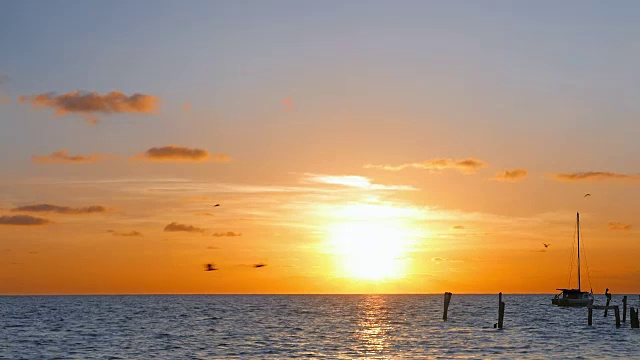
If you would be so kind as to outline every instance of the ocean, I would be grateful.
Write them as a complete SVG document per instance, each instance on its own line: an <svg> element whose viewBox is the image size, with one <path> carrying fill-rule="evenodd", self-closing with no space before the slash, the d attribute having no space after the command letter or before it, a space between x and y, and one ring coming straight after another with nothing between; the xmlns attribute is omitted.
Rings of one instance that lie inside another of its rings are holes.
<svg viewBox="0 0 640 360"><path fill-rule="evenodd" d="M593 327L587 325L587 308L560 308L550 305L552 295L503 295L506 307L503 331L494 329L498 314L498 295L452 295L447 322L442 321L443 295L200 295L94 296L0 296L0 359L272 359L311 358L347 359L356 358L385 359L540 359L639 358L640 329L630 329L629 319L617 330L612 312L604 319L602 310L594 311ZM629 306L638 307L638 295L629 296ZM621 305L622 297L614 295L612 303ZM596 297L596 304L605 304L604 295Z"/></svg>

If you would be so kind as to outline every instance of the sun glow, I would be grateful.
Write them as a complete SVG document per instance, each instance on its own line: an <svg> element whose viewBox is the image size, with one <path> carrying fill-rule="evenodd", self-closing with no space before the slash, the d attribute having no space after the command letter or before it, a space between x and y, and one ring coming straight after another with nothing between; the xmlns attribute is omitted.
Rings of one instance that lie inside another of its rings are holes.
<svg viewBox="0 0 640 360"><path fill-rule="evenodd" d="M357 204L345 207L337 211L337 215L344 220L331 223L328 228L328 238L329 244L335 254L343 274L352 278L368 280L383 280L403 277L407 274L409 260L407 256L410 249L412 233L410 224L404 216L406 210L386 206Z"/></svg>

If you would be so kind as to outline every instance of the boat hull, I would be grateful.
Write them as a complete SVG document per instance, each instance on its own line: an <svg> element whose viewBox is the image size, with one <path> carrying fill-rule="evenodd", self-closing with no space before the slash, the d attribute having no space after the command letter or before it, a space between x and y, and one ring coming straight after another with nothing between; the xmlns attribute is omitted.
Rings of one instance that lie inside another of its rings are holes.
<svg viewBox="0 0 640 360"><path fill-rule="evenodd" d="M592 298L588 299L577 299L557 298L553 298L552 300L552 304L557 306L564 307L586 307L593 304L593 300Z"/></svg>

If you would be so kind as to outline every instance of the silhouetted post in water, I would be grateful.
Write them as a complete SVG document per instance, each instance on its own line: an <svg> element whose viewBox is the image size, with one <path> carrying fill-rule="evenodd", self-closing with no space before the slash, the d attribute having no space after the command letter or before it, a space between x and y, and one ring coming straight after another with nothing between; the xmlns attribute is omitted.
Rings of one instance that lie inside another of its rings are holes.
<svg viewBox="0 0 640 360"><path fill-rule="evenodd" d="M444 307L443 320L446 321L447 321L448 317L448 309L450 301L452 294L451 292L445 292L444 297Z"/></svg>
<svg viewBox="0 0 640 360"><path fill-rule="evenodd" d="M622 322L624 322L626 323L627 303L627 298L626 294L623 298L623 311Z"/></svg>
<svg viewBox="0 0 640 360"><path fill-rule="evenodd" d="M499 306L498 323L496 324L494 324L494 328L498 327L496 328L502 329L503 327L504 311L505 309L505 304L502 300L502 294L500 291L499 296Z"/></svg>
<svg viewBox="0 0 640 360"><path fill-rule="evenodd" d="M591 326L592 326L592 319L593 309L590 305L588 308L588 325Z"/></svg>
<svg viewBox="0 0 640 360"><path fill-rule="evenodd" d="M604 317L607 317L608 315L608 308L610 304L610 296L607 300L605 309L604 313Z"/></svg>
<svg viewBox="0 0 640 360"><path fill-rule="evenodd" d="M630 309L630 316L631 328L638 328L640 327L640 323L638 317L638 310L637 310L632 307Z"/></svg>
<svg viewBox="0 0 640 360"><path fill-rule="evenodd" d="M616 321L616 327L619 328L621 326L620 321L620 313L619 308L618 306L614 306L614 309Z"/></svg>

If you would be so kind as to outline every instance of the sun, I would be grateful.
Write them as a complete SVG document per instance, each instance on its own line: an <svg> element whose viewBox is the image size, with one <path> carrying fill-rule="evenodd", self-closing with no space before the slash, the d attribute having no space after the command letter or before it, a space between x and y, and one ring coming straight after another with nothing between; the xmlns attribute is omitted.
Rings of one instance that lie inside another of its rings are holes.
<svg viewBox="0 0 640 360"><path fill-rule="evenodd" d="M409 259L407 257L409 250L411 235L411 227L403 220L389 215L393 210L386 207L368 205L370 206L351 206L341 210L343 221L335 221L328 226L327 232L329 245L336 256L340 270L344 275L355 279L370 280L384 280L404 277L407 271Z"/></svg>

